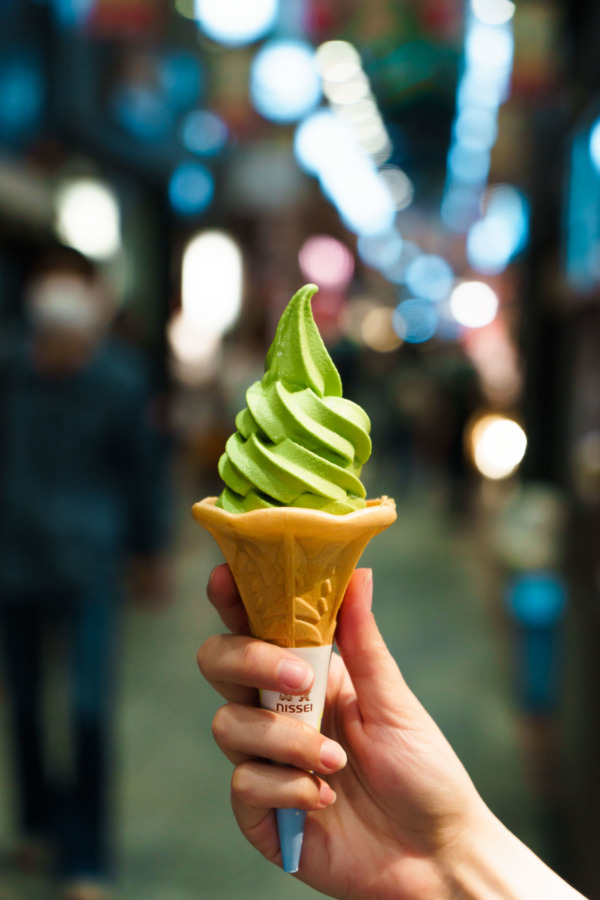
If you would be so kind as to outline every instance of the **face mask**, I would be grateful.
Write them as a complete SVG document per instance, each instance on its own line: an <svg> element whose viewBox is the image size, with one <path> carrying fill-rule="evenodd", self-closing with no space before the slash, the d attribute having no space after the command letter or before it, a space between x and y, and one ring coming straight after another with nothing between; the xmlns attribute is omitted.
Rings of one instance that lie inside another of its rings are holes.
<svg viewBox="0 0 600 900"><path fill-rule="evenodd" d="M94 288L76 276L55 274L46 276L31 286L27 296L27 305L33 325L40 328L59 328L86 334L94 332L102 322L102 305Z"/></svg>

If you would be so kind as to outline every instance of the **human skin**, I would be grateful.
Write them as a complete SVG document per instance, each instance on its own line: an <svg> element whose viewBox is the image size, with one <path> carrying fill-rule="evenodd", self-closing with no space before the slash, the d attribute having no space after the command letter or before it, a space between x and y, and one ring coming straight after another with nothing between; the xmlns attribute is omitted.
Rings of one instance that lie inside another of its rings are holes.
<svg viewBox="0 0 600 900"><path fill-rule="evenodd" d="M332 657L322 733L299 721L258 708L257 688L303 694L312 684L312 670L283 649L249 637L247 617L228 568L222 564L211 573L207 594L232 634L212 636L201 647L197 659L203 675L226 700L212 721L216 742L234 766L231 790L232 807L242 833L269 861L282 866L274 808L297 807L308 811L300 868L297 877L319 891L344 900L496 900L571 900L582 896L549 869L493 816L444 736L405 683L378 630L372 612L372 572L366 568L354 571L339 617L336 640L340 654ZM272 766L265 758L287 766Z"/></svg>

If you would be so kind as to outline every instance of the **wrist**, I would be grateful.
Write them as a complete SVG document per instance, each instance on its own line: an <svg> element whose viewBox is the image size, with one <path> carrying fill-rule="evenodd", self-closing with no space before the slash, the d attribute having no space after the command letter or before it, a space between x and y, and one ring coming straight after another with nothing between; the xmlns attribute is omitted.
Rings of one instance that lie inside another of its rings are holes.
<svg viewBox="0 0 600 900"><path fill-rule="evenodd" d="M455 848L455 852L447 867L448 900L584 900L583 896L564 881L500 822L490 811L485 808L480 818L464 837L460 849Z"/></svg>

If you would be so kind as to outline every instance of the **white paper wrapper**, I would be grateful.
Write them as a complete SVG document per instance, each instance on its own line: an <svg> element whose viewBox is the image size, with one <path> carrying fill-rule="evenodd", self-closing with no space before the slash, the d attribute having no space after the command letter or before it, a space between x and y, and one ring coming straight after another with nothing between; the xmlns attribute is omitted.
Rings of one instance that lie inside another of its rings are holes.
<svg viewBox="0 0 600 900"><path fill-rule="evenodd" d="M320 731L324 708L329 668L332 650L332 644L320 647L304 648L289 648L288 652L305 661L312 667L315 676L312 689L304 695L295 695L271 691L260 691L260 698L263 708L301 720ZM300 858L306 812L295 809L276 809L284 872L293 873L298 870Z"/></svg>

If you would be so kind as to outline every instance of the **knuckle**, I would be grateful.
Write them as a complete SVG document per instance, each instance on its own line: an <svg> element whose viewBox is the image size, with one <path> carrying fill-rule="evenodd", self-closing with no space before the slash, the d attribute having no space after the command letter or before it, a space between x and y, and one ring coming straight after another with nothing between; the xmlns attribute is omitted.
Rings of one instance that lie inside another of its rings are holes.
<svg viewBox="0 0 600 900"><path fill-rule="evenodd" d="M308 808L315 804L318 799L318 790L314 778L309 775L304 775L300 781L298 786L299 796L299 805Z"/></svg>
<svg viewBox="0 0 600 900"><path fill-rule="evenodd" d="M248 640L241 651L240 663L244 671L255 672L260 666L262 648L259 642L255 640Z"/></svg>

